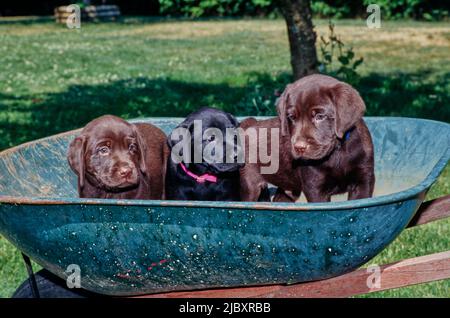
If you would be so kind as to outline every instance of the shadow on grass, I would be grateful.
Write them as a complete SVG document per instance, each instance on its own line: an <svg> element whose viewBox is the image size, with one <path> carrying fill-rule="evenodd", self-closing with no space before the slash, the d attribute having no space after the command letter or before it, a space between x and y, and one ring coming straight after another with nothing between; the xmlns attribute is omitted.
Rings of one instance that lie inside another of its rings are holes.
<svg viewBox="0 0 450 318"><path fill-rule="evenodd" d="M237 115L275 115L275 102L277 96L291 80L290 74L282 74L274 76L264 73L248 73L246 85L235 86L225 83L220 84L192 83L165 78L137 78L118 81L102 85L75 85L60 93L16 97L12 95L0 94L0 150L30 140L81 127L94 118L104 114L114 114L124 118L147 117L183 117L199 107L207 105L223 109ZM450 122L449 73L427 81L424 73L416 74L401 74L393 75L371 74L363 78L356 87L361 93L367 105L367 115L420 117Z"/></svg>
<svg viewBox="0 0 450 318"><path fill-rule="evenodd" d="M242 21L243 17L205 17L195 18L179 16L143 16L125 15L113 20L107 19L96 21L82 20L82 23L87 25L92 24L111 23L127 25L136 25L157 23L190 22L211 22ZM10 17L0 17L0 25L25 25L25 26L37 24L51 24L56 23L54 16L28 16ZM252 18L253 21L258 18Z"/></svg>
<svg viewBox="0 0 450 318"><path fill-rule="evenodd" d="M414 117L432 119L441 121L450 122L450 72L432 79L429 72L422 72L420 73L402 73L391 76L376 74L371 74L367 77L363 77L360 82L356 87L366 102L367 108L366 116L395 116Z"/></svg>
<svg viewBox="0 0 450 318"><path fill-rule="evenodd" d="M54 22L54 17L52 16L24 16L22 17L1 17L0 20L0 25L27 25L25 26L31 25L47 23Z"/></svg>

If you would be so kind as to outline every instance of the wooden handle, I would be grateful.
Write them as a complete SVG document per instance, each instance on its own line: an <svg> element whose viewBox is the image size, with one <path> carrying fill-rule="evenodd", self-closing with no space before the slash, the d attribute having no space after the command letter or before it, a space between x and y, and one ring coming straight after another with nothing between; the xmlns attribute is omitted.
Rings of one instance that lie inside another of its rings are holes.
<svg viewBox="0 0 450 318"><path fill-rule="evenodd" d="M408 259L379 267L379 285L375 284L368 284L368 282L374 282L374 271L369 271L365 268L354 271L350 273L326 280L292 285L278 285L255 287L235 288L180 292L175 292L160 294L146 295L140 297L155 298L218 298L227 297L239 298L262 297L281 297L285 298L310 297L345 297L407 286L450 278L450 251L439 253Z"/></svg>
<svg viewBox="0 0 450 318"><path fill-rule="evenodd" d="M140 296L150 298L177 298L181 297L188 298L220 298L278 297L345 297L407 286L450 278L450 251L403 260L395 263L380 266L379 286L367 284L375 277L375 273L365 268L354 271L340 276L325 280L313 282L301 283L293 285L276 285L253 287L219 289L165 293ZM450 194L443 197L425 202L421 205L415 216L408 225L408 228L445 218L450 216Z"/></svg>
<svg viewBox="0 0 450 318"><path fill-rule="evenodd" d="M410 222L407 227L412 227L424 224L449 217L450 215L450 195L448 195L443 197L425 202L420 206L414 217Z"/></svg>

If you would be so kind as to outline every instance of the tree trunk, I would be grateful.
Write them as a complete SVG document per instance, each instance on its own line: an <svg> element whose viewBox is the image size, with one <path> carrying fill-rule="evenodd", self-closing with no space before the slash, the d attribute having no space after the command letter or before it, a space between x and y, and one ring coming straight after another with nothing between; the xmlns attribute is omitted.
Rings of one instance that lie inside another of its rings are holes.
<svg viewBox="0 0 450 318"><path fill-rule="evenodd" d="M278 0L280 9L286 21L287 26L291 57L291 62L294 78L298 79L309 74L317 72L317 64L318 66L316 47L315 48L316 35L312 21L312 17L310 4L310 0Z"/></svg>

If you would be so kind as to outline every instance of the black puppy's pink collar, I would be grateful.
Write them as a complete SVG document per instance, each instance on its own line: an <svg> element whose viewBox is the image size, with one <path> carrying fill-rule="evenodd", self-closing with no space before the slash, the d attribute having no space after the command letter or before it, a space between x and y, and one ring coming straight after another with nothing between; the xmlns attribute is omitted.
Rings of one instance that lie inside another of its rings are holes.
<svg viewBox="0 0 450 318"><path fill-rule="evenodd" d="M180 161L180 165L182 169L187 175L191 177L198 183L203 183L207 181L214 183L218 182L217 181L217 176L207 173L200 176L196 175L196 174L188 170L185 165L181 162Z"/></svg>

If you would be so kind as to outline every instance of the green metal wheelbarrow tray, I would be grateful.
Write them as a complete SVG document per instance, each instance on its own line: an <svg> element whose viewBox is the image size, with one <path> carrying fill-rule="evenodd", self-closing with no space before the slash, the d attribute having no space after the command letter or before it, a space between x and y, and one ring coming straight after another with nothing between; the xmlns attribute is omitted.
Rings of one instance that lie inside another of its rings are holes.
<svg viewBox="0 0 450 318"><path fill-rule="evenodd" d="M275 295L273 285L284 285L322 280L354 271L382 251L412 221L428 190L450 159L450 124L421 119L368 117L366 122L371 132L375 148L376 185L375 196L369 199L323 203L203 202L189 201L81 199L77 197L76 177L69 168L66 159L67 146L78 131L72 131L25 144L0 153L0 233L20 250L55 275L66 279L66 270L70 264L79 265L82 288L100 294L126 296L150 294L189 290L214 289L208 294L198 292L191 295L229 295L217 292L219 288L254 286L242 295L258 296L265 290ZM151 118L138 120L155 124L168 133L182 120L175 118ZM447 196L444 203L446 212L449 208ZM236 289L229 289L231 295L237 296ZM448 267L448 252L444 258ZM445 276L450 274L447 266Z"/></svg>

